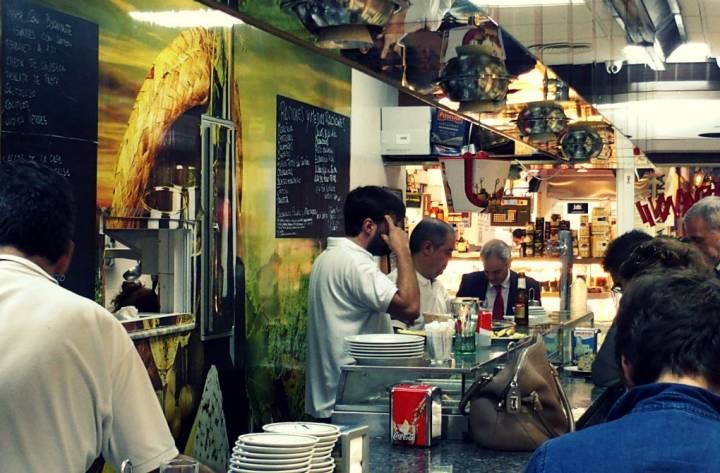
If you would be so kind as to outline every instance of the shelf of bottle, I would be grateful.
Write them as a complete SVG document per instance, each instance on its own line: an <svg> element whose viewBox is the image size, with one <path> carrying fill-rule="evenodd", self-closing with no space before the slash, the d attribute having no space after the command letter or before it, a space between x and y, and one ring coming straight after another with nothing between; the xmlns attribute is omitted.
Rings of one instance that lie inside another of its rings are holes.
<svg viewBox="0 0 720 473"><path fill-rule="evenodd" d="M550 262L555 262L560 263L559 257L545 256L540 257L515 257L511 260L514 263ZM459 253L461 252L454 251L452 257L455 259L476 259L480 258L480 252L476 251ZM590 257L590 258L573 258L573 264L583 265L586 264L602 264L603 258L598 257L594 258Z"/></svg>
<svg viewBox="0 0 720 473"><path fill-rule="evenodd" d="M611 297L611 292L587 292L587 299L590 300L601 299L605 299ZM559 297L559 292L553 291L548 292L544 291L540 294L542 298L555 298Z"/></svg>
<svg viewBox="0 0 720 473"><path fill-rule="evenodd" d="M521 263L526 262L556 261L560 262L559 257L545 256L539 257L517 257L512 259L513 262ZM594 257L579 258L577 257L573 259L573 264L602 264L604 258L598 257L592 258Z"/></svg>

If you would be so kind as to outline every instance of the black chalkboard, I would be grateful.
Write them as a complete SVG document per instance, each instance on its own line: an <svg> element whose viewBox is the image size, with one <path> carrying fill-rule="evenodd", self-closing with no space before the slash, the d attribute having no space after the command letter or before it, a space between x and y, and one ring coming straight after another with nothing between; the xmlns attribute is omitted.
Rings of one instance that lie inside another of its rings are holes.
<svg viewBox="0 0 720 473"><path fill-rule="evenodd" d="M336 113L285 97L277 96L276 175L276 237L320 238L344 233L343 222L343 204L349 189L350 137L350 118Z"/></svg>
<svg viewBox="0 0 720 473"><path fill-rule="evenodd" d="M98 28L96 24L23 0L5 0L2 5L2 90L0 160L33 160L44 163L68 178L73 187L77 206L77 220L74 257L69 271L61 281L63 286L85 297L94 298L96 263L96 209L98 86Z"/></svg>

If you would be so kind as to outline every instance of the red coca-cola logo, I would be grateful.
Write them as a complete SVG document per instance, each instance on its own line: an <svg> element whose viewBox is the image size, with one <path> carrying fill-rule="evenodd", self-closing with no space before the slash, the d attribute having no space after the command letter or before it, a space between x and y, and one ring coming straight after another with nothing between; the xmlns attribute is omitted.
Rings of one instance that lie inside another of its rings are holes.
<svg viewBox="0 0 720 473"><path fill-rule="evenodd" d="M414 443L416 437L415 433L409 433L405 434L399 431L394 431L392 435L392 439L396 441L409 442Z"/></svg>

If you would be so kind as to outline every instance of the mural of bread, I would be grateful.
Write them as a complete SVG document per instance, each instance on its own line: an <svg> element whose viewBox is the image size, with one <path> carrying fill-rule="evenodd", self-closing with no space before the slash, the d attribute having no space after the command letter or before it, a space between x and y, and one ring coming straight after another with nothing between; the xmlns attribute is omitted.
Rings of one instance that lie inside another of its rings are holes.
<svg viewBox="0 0 720 473"><path fill-rule="evenodd" d="M195 28L184 31L166 48L158 55L140 89L119 149L112 202L112 215L117 216L139 216L143 205L143 198L156 156L170 127L188 109L207 103L210 91L215 40L212 32L203 28Z"/></svg>

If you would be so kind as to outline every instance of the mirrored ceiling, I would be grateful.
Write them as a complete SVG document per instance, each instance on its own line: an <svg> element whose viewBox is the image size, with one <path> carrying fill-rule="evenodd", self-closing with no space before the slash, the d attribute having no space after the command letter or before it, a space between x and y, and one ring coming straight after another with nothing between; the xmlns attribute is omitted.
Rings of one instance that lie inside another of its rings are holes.
<svg viewBox="0 0 720 473"><path fill-rule="evenodd" d="M531 161L559 162L592 167L616 167L618 149L632 157L632 145L597 109L557 75L547 63L566 64L607 61L609 68L622 56L626 35L622 25L601 0L478 0L271 0L261 1L241 1L222 6L224 10L259 28L314 49L392 85L416 99L462 116L485 130L474 140L476 147L493 154ZM201 0L214 8L222 1ZM524 45L515 37L522 37Z"/></svg>

